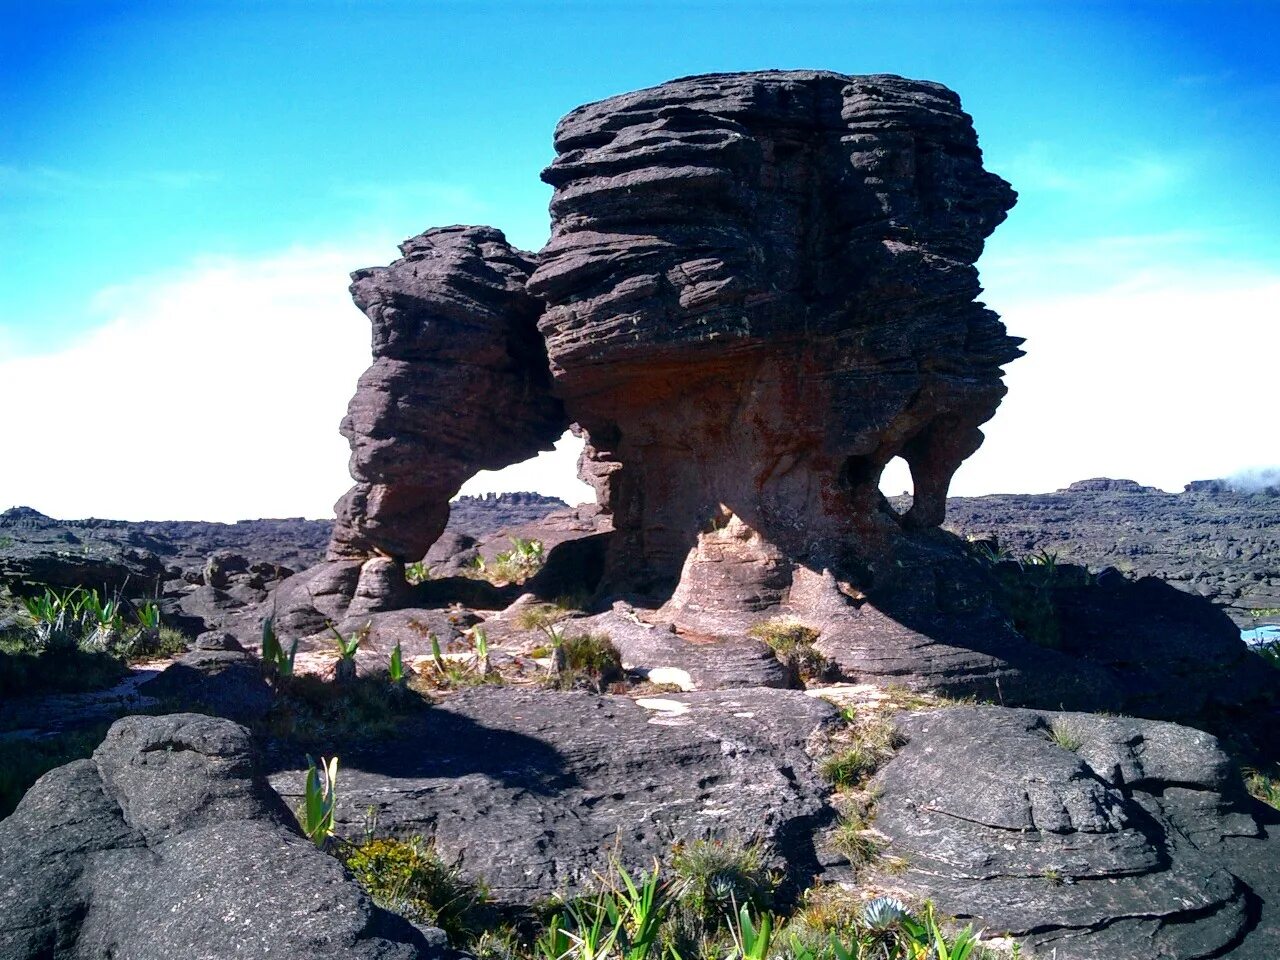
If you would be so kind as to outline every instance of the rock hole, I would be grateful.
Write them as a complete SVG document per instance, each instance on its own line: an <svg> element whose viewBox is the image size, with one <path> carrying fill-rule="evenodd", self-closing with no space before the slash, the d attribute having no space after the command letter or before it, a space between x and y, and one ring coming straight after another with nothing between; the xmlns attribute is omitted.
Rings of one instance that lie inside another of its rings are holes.
<svg viewBox="0 0 1280 960"><path fill-rule="evenodd" d="M884 468L879 480L879 488L894 512L901 516L911 507L914 487L909 465L901 456L895 456Z"/></svg>
<svg viewBox="0 0 1280 960"><path fill-rule="evenodd" d="M567 430L554 445L554 451L540 453L532 458L495 471L481 470L461 487L459 495L476 496L488 493L534 492L549 496L558 497L571 506L595 501L594 491L577 477L577 462L585 442Z"/></svg>

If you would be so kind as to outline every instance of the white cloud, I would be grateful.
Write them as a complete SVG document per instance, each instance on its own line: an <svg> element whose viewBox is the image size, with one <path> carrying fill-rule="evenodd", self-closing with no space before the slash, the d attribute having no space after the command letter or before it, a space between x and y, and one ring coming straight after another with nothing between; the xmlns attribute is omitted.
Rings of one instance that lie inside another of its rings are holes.
<svg viewBox="0 0 1280 960"><path fill-rule="evenodd" d="M347 444L337 429L358 377L370 362L368 322L349 299L347 273L358 266L387 262L396 252L385 245L371 242L349 248L297 249L259 260L207 259L175 274L141 279L99 292L89 309L106 321L63 351L17 357L15 344L0 341L0 409L11 411L13 459L0 474L0 508L24 503L56 517L103 516L120 519L185 519L230 520L266 516L332 517L332 504L350 485ZM575 462L582 443L567 435L554 452L495 473L485 472L468 483L465 492L537 490L575 503L591 499L591 490L575 478Z"/></svg>
<svg viewBox="0 0 1280 960"><path fill-rule="evenodd" d="M102 292L93 305L107 321L61 352L0 359L0 408L11 412L11 460L0 474L0 505L26 504L58 517L106 516L124 519L234 519L263 516L330 516L332 503L348 486L345 443L336 430L359 372L369 363L369 325L349 300L347 272L355 266L387 261L388 251L371 245L366 249L299 249L260 260L207 260L177 274L140 280Z"/></svg>
<svg viewBox="0 0 1280 960"><path fill-rule="evenodd" d="M1006 380L1010 391L994 420L984 428L988 441L958 472L951 491L958 495L1052 490L1078 479L1095 476L1123 477L1177 492L1191 479L1222 477L1251 466L1280 463L1280 431L1275 430L1274 358L1280 354L1280 273L1227 276L1175 270L1101 292L1004 302L993 300L1011 331L1027 338L1026 355L1009 366Z"/></svg>

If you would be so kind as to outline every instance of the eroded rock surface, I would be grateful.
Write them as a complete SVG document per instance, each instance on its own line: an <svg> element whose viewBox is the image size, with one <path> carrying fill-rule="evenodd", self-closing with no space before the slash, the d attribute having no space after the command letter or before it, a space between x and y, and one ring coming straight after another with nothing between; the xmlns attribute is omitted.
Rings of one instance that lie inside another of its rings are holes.
<svg viewBox="0 0 1280 960"><path fill-rule="evenodd" d="M826 797L829 792L808 752L839 719L834 707L798 692L766 689L666 695L650 700L497 687L462 693L429 712L420 731L405 730L405 740L345 756L339 814L345 829L359 832L372 805L381 831L432 836L447 859L461 857L464 871L485 880L499 903L526 905L584 888L609 851L616 851L629 870L642 870L668 854L673 841L711 837L768 841L791 883L801 886L821 868L817 833L835 819ZM295 769L272 776L272 783L288 799L301 793L303 773Z"/></svg>
<svg viewBox="0 0 1280 960"><path fill-rule="evenodd" d="M891 852L907 861L906 871L892 882L937 901L941 909L1014 934L1036 948L1035 955L1068 960L1144 960L1274 956L1280 931L1275 914L1280 881L1272 868L1278 851L1275 812L1252 804L1267 822L1255 820L1234 766L1209 734L1168 723L1073 713L1046 713L990 707L958 707L914 715L900 725L910 741L879 775L875 827L892 840Z"/></svg>
<svg viewBox="0 0 1280 960"><path fill-rule="evenodd" d="M940 523L950 474L982 441L977 427L992 415L1004 391L999 366L1020 354L995 315L974 301L979 289L973 262L1015 198L1006 182L984 170L970 119L945 87L889 76L851 77L819 71L696 76L577 108L556 127L556 160L542 175L554 187L552 239L541 252L528 289L548 304L541 320L559 396L591 438L589 481L599 488L618 532L611 566L615 581L674 583L684 564L682 603L706 602L712 597L685 563L700 534L737 517L757 540L740 544L739 571L760 606L785 598L793 567L848 567L855 557L883 557L897 525L876 488L882 466L899 453L911 464L918 496L904 524L924 528Z"/></svg>
<svg viewBox="0 0 1280 960"><path fill-rule="evenodd" d="M261 778L247 731L230 722L191 713L157 717L129 717L114 724L92 759L75 762L44 775L0 827L0 956L7 958L101 958L221 960L232 957L257 957L404 960L441 956L444 952L404 919L376 908L338 863L300 835L287 809Z"/></svg>
<svg viewBox="0 0 1280 960"><path fill-rule="evenodd" d="M277 594L283 626L302 633L327 619L340 620L354 604L358 616L407 604L403 564L421 559L447 526L450 499L467 479L482 469L496 469L549 450L568 425L560 402L552 397L544 346L535 325L542 306L524 290L533 265L529 256L509 246L501 232L489 227L449 227L430 230L401 244L403 258L387 266L354 272L351 295L373 324L373 364L362 375L341 428L351 445L351 473L357 483L336 505L337 518L327 556L331 564L303 572Z"/></svg>
<svg viewBox="0 0 1280 960"><path fill-rule="evenodd" d="M355 271L351 295L373 324L373 364L361 377L341 430L352 446L351 473L358 483L337 506L338 520L328 554L333 559L366 558L376 550L403 560L418 560L445 529L449 501L464 481L481 469L496 469L549 449L567 426L561 406L550 394L544 348L535 326L542 306L524 290L534 262L508 244L500 231L483 226L432 229L400 245L404 257L388 266Z"/></svg>

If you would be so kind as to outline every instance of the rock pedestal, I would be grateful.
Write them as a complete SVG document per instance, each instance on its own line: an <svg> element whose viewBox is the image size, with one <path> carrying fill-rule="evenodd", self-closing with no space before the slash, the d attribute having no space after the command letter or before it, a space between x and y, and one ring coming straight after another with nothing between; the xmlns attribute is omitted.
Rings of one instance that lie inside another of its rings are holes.
<svg viewBox="0 0 1280 960"><path fill-rule="evenodd" d="M847 574L889 554L899 530L940 524L950 476L983 439L977 427L992 416L1004 392L1000 366L1021 353L996 316L980 304L975 259L1016 196L1006 183L983 169L974 131L955 94L940 85L887 76L851 77L820 71L697 76L580 107L556 128L557 157L542 177L554 186L552 239L539 255L528 289L548 304L541 320L559 396L590 437L597 464L587 471L614 514L614 581L680 585L679 604L725 603L725 591L697 566L732 562L740 607L756 608L785 600L796 568ZM916 502L901 519L888 509L877 487L881 470L896 455L911 464ZM713 536L732 523L732 537Z"/></svg>

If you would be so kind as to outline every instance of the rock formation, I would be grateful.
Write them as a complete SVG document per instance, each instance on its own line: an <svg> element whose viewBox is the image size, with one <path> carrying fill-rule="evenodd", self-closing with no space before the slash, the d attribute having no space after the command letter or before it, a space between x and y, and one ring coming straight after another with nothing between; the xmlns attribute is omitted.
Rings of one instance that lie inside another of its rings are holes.
<svg viewBox="0 0 1280 960"><path fill-rule="evenodd" d="M1006 182L983 170L974 130L954 93L938 85L889 76L851 77L814 71L699 76L580 107L556 128L557 158L542 177L555 187L552 236L528 285L548 305L541 320L559 396L590 438L594 467L586 471L614 518L613 578L672 585L688 559L677 599L685 606L726 601L717 574L697 570L724 557L724 543L699 544L699 534L732 524L737 602L758 607L784 599L797 568L846 570L884 555L891 517L876 486L885 463L901 454L911 465L917 496L901 523L926 528L941 523L950 476L983 439L977 427L992 416L1004 391L999 366L1020 354L993 313L973 301L980 291L973 262L1015 198Z"/></svg>
<svg viewBox="0 0 1280 960"><path fill-rule="evenodd" d="M351 295L373 324L373 364L361 377L340 430L352 445L351 474L359 482L337 505L338 520L329 549L330 560L365 559L376 552L398 559L419 560L446 527L449 500L467 479L482 469L497 469L547 450L567 426L561 406L549 396L545 350L535 328L541 306L524 289L533 261L509 245L500 231L481 226L432 229L402 244L403 258L386 267L354 272Z"/></svg>
<svg viewBox="0 0 1280 960"><path fill-rule="evenodd" d="M801 888L821 870L821 862L843 862L839 856L822 849L822 834L837 818L811 752L840 721L832 705L792 690L712 691L642 699L488 686L454 696L392 742L376 743L346 756L338 813L343 833L360 830L372 807L380 828L396 835L433 835L447 860L461 859L468 874L483 880L499 904L522 907L586 889L612 850L637 875L666 855L674 842L708 838L764 842L791 884ZM274 775L270 781L287 800L301 795L305 771L295 769ZM429 744L431 749L405 749L405 743Z"/></svg>
<svg viewBox="0 0 1280 960"><path fill-rule="evenodd" d="M401 244L403 258L386 267L355 271L350 293L373 324L373 363L360 378L341 430L351 444L350 472L357 483L336 505L337 519L327 554L328 562L288 582L277 596L283 628L302 633L351 613L364 614L405 604L404 562L420 560L446 527L450 500L466 480L482 469L497 469L549 450L568 425L560 402L551 396L545 348L536 328L541 305L525 291L526 280L534 265L530 257L510 246L501 232L490 227L449 227L430 230Z"/></svg>
<svg viewBox="0 0 1280 960"><path fill-rule="evenodd" d="M291 815L257 770L248 731L230 722L192 714L129 718L116 722L93 757L56 769L37 782L12 815L0 823L0 955L6 958L78 958L127 957L138 960L248 956L358 960L414 960L443 956L440 931L431 930L432 940L402 918L375 907L335 859L320 852L300 834Z"/></svg>
<svg viewBox="0 0 1280 960"><path fill-rule="evenodd" d="M394 564L421 556L443 528L447 498L472 471L522 460L572 420L588 443L581 469L613 526L605 589L661 591L676 611L753 611L838 590L851 597L890 584L915 531L941 523L949 477L982 440L980 429L1004 395L1000 365L1018 356L1017 342L981 303L974 261L1015 198L1007 183L984 170L972 125L952 91L892 76L852 77L820 72L766 72L691 78L579 108L560 122L556 159L543 177L554 186L552 239L535 258L517 253L490 227L430 231L404 245L405 258L385 270L357 272L352 294L374 322L374 365L364 376L345 423L357 485L341 503L327 568L309 573L278 593L286 627L301 632L327 617L401 606ZM900 454L911 465L917 497L902 517L889 509L876 484L886 462Z"/></svg>
<svg viewBox="0 0 1280 960"><path fill-rule="evenodd" d="M1019 356L1018 342L981 302L975 260L1016 197L1006 182L984 170L971 120L946 87L892 76L852 77L822 72L765 72L688 78L580 107L555 130L556 159L542 176L554 187L551 240L536 256L513 250L492 227L431 229L403 246L405 257L388 268L356 272L352 295L374 324L374 358L343 422L357 484L341 502L327 563L287 580L273 596L279 631L297 637L344 619L351 630L383 612L448 603L503 607L516 596L432 583L409 589L402 563L421 558L445 528L449 498L477 469L502 467L547 447L569 423L586 442L579 474L598 492L598 514L570 516L559 540L612 530L575 562L560 561L543 597L594 589L598 612L623 599L664 629L636 649L692 649L681 636L722 642L727 657L749 664L757 654L741 635L762 618L789 614L821 634L818 648L851 679L883 679L1022 705L1128 710L1153 684L1095 643L1031 637L1017 608L1043 585L1013 590L942 530L948 484L1003 396L1002 365ZM897 455L911 467L915 493L899 512L878 491L880 472ZM432 558L451 571L449 556L493 548L459 543Z"/></svg>
<svg viewBox="0 0 1280 960"><path fill-rule="evenodd" d="M1280 918L1275 916L1280 880L1274 869L1277 844L1275 811L1256 821L1234 767L1212 736L1172 724L1093 715L966 707L913 715L901 727L911 740L877 778L876 825L907 866L892 882L932 897L959 916L979 917L994 929L1006 929L1041 956L1078 960L1100 957L1145 960L1222 956L1263 959L1280 951Z"/></svg>

